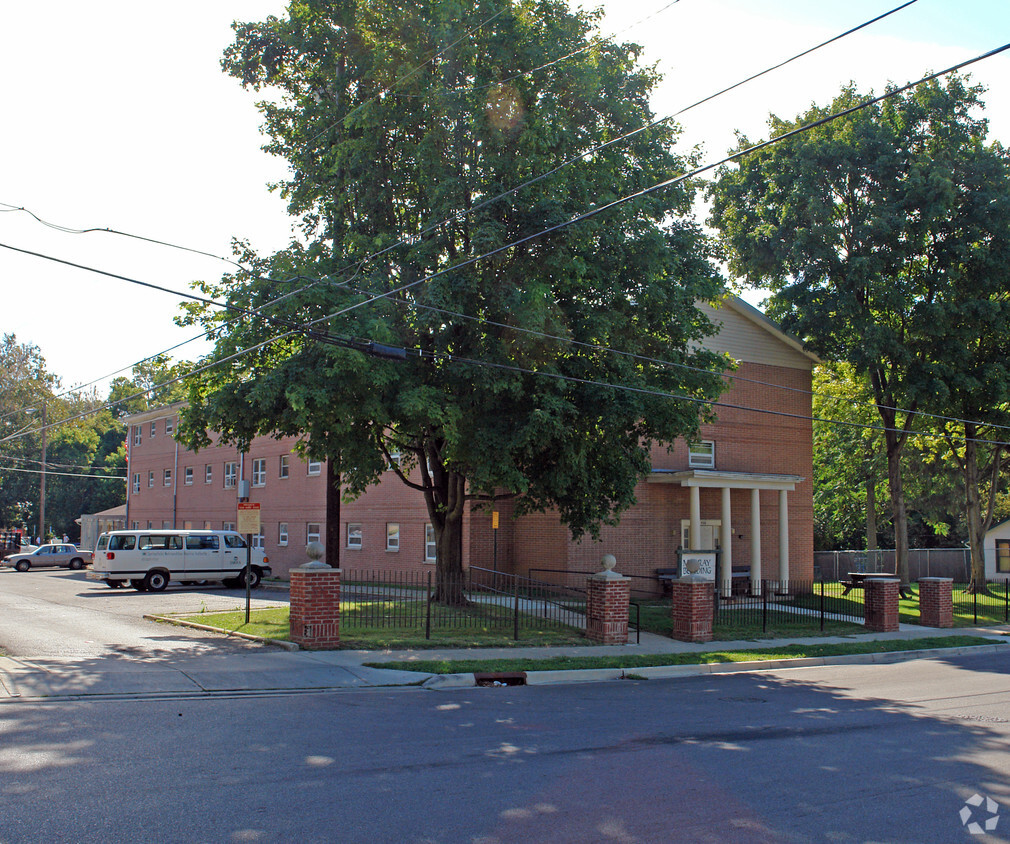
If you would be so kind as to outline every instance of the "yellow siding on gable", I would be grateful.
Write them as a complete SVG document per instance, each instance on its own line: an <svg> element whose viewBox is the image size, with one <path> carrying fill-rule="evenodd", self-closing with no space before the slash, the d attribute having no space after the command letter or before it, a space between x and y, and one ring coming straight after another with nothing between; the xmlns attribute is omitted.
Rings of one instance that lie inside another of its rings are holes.
<svg viewBox="0 0 1010 844"><path fill-rule="evenodd" d="M704 346L714 351L727 353L736 360L797 369L811 370L814 362L807 356L776 336L766 328L758 324L726 305L718 308L700 302L696 305L720 329L716 335L705 340Z"/></svg>

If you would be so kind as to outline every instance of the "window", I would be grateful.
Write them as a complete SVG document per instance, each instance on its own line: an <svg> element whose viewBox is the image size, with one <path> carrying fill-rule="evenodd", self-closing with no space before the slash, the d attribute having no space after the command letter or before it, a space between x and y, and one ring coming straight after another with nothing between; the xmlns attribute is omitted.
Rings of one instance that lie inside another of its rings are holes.
<svg viewBox="0 0 1010 844"><path fill-rule="evenodd" d="M147 520L147 524L146 527L149 531L153 526L153 522L151 520Z"/></svg>
<svg viewBox="0 0 1010 844"><path fill-rule="evenodd" d="M349 523L347 526L347 549L360 549L362 546L362 525L359 523Z"/></svg>
<svg viewBox="0 0 1010 844"><path fill-rule="evenodd" d="M170 435L173 433L174 427L172 419L166 419L165 426L165 431L166 435Z"/></svg>
<svg viewBox="0 0 1010 844"><path fill-rule="evenodd" d="M187 550L215 550L219 548L219 538L216 536L186 536L186 546Z"/></svg>
<svg viewBox="0 0 1010 844"><path fill-rule="evenodd" d="M236 486L237 472L237 462L226 462L224 465L224 488L233 488Z"/></svg>
<svg viewBox="0 0 1010 844"><path fill-rule="evenodd" d="M185 467L184 474L184 485L193 485L193 477L194 476L193 467Z"/></svg>
<svg viewBox="0 0 1010 844"><path fill-rule="evenodd" d="M714 441L700 441L698 442L689 444L689 466L696 468L715 468L715 445Z"/></svg>
<svg viewBox="0 0 1010 844"><path fill-rule="evenodd" d="M212 483L213 474L212 465L207 463L205 466L205 483L208 484Z"/></svg>
<svg viewBox="0 0 1010 844"><path fill-rule="evenodd" d="M203 524L203 528L206 530L210 530L211 528L211 523L209 520L205 520Z"/></svg>
<svg viewBox="0 0 1010 844"><path fill-rule="evenodd" d="M425 562L435 562L436 558L436 543L433 525L429 523L425 527Z"/></svg>
<svg viewBox="0 0 1010 844"><path fill-rule="evenodd" d="M264 549L264 535L261 533L252 535L252 548L257 549Z"/></svg>
<svg viewBox="0 0 1010 844"><path fill-rule="evenodd" d="M306 543L317 542L320 540L321 526L319 523L309 523L306 527Z"/></svg>
<svg viewBox="0 0 1010 844"><path fill-rule="evenodd" d="M153 440L156 434L156 422L152 421L150 424L150 436Z"/></svg>
<svg viewBox="0 0 1010 844"><path fill-rule="evenodd" d="M135 520L131 521L131 529L136 530L138 530L140 526L139 521Z"/></svg>
<svg viewBox="0 0 1010 844"><path fill-rule="evenodd" d="M172 469L164 469L164 486L169 487L172 485Z"/></svg>
<svg viewBox="0 0 1010 844"><path fill-rule="evenodd" d="M154 485L154 474L153 470L148 472L148 487L153 489Z"/></svg>
<svg viewBox="0 0 1010 844"><path fill-rule="evenodd" d="M279 478L285 478L289 477L289 471L290 455L285 454L280 456L279 461Z"/></svg>
<svg viewBox="0 0 1010 844"><path fill-rule="evenodd" d="M399 466L401 462L401 453L398 451L390 452L390 460L387 466L387 471L392 471L394 468Z"/></svg>
<svg viewBox="0 0 1010 844"><path fill-rule="evenodd" d="M142 441L142 429L140 425L134 426L134 432L133 445L140 445Z"/></svg>
<svg viewBox="0 0 1010 844"><path fill-rule="evenodd" d="M321 472L321 461L308 461L307 474L310 475L319 475Z"/></svg>
<svg viewBox="0 0 1010 844"><path fill-rule="evenodd" d="M996 573L1010 573L1010 540L1004 539L996 539Z"/></svg>
<svg viewBox="0 0 1010 844"><path fill-rule="evenodd" d="M288 523L279 523L278 528L278 546L287 546L289 540Z"/></svg>
<svg viewBox="0 0 1010 844"><path fill-rule="evenodd" d="M386 523L386 550L396 552L399 550L399 539L400 529L398 523Z"/></svg>
<svg viewBox="0 0 1010 844"><path fill-rule="evenodd" d="M163 520L162 525L162 530L166 530L174 528L170 520ZM181 541L178 547L181 548ZM179 537L174 537L175 539L179 539Z"/></svg>
<svg viewBox="0 0 1010 844"><path fill-rule="evenodd" d="M245 540L240 536L236 534L231 534L224 537L225 546L228 548L239 548L243 549L246 548ZM234 530L234 527L226 527L225 530Z"/></svg>
<svg viewBox="0 0 1010 844"><path fill-rule="evenodd" d="M228 530L234 531L236 528L235 523L229 522L222 522L222 529L227 531ZM229 547L233 547L228 540L233 539L233 537L226 537L226 544ZM244 547L244 544L240 547Z"/></svg>
<svg viewBox="0 0 1010 844"><path fill-rule="evenodd" d="M109 538L108 547L110 551L119 550L134 550L136 543L136 537L131 535L114 535Z"/></svg>
<svg viewBox="0 0 1010 844"><path fill-rule="evenodd" d="M265 486L266 480L266 458L253 459L252 472L252 485L255 487L261 487Z"/></svg>
<svg viewBox="0 0 1010 844"><path fill-rule="evenodd" d="M183 525L183 529L187 530L191 530L193 526L192 521L185 521Z"/></svg>
<svg viewBox="0 0 1010 844"><path fill-rule="evenodd" d="M133 476L133 493L140 493L141 483L141 477L140 473L135 473Z"/></svg>

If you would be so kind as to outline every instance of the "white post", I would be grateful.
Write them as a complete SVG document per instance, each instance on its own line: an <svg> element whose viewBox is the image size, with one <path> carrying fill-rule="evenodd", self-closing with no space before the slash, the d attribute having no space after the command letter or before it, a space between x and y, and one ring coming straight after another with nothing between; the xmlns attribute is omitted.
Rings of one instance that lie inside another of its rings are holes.
<svg viewBox="0 0 1010 844"><path fill-rule="evenodd" d="M701 532L700 505L700 487L692 486L689 487L690 507L690 519L689 538L690 548L686 550L700 550Z"/></svg>
<svg viewBox="0 0 1010 844"><path fill-rule="evenodd" d="M783 489L779 491L779 579L783 582L780 588L783 592L788 590L789 570L789 537L787 491Z"/></svg>
<svg viewBox="0 0 1010 844"><path fill-rule="evenodd" d="M722 583L722 589L723 597L729 597L732 593L732 540L730 488L724 487L721 491L721 516L720 539L720 579Z"/></svg>
<svg viewBox="0 0 1010 844"><path fill-rule="evenodd" d="M751 571L752 591L755 595L761 593L761 533L760 490L754 487L751 491Z"/></svg>

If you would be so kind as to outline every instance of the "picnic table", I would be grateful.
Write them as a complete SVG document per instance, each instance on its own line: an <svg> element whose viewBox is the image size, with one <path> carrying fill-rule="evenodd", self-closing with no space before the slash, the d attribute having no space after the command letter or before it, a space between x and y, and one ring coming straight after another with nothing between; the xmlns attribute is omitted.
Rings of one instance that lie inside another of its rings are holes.
<svg viewBox="0 0 1010 844"><path fill-rule="evenodd" d="M847 572L847 579L841 581L845 588L842 594L844 596L854 589L863 589L866 581L873 579L894 579L897 575L885 573ZM909 587L905 586L899 586L899 593L902 598L909 599L914 597Z"/></svg>

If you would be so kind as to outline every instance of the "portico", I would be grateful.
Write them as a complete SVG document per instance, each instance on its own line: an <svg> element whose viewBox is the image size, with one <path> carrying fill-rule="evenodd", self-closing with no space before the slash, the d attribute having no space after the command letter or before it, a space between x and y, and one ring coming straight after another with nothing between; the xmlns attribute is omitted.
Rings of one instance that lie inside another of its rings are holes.
<svg viewBox="0 0 1010 844"><path fill-rule="evenodd" d="M718 588L725 597L731 594L733 558L733 526L731 504L732 490L750 490L750 577L752 594L760 594L762 578L761 490L777 491L778 557L778 581L789 580L789 511L788 496L804 478L796 475L735 472L696 469L688 470L670 470L654 469L648 479L650 483L673 484L688 488L689 504L688 542L691 550L709 550L702 547L702 520L701 489L708 488L720 490L719 548L721 552L718 575Z"/></svg>

